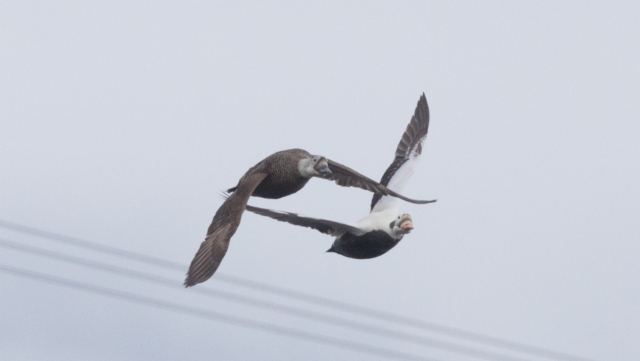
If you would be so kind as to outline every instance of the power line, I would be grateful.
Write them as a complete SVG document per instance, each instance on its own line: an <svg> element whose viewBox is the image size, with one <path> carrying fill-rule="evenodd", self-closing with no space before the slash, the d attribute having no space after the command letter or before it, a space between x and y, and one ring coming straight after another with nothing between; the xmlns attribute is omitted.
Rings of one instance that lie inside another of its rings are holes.
<svg viewBox="0 0 640 361"><path fill-rule="evenodd" d="M550 359L569 361L594 361L586 358L539 347L502 339L438 324L352 304L328 298L313 295L217 272L213 279L219 281L301 301L372 318L401 325L408 326L470 341L499 347L510 350ZM46 231L6 221L0 219L0 226L20 232L38 236L63 243L80 247L152 265L184 272L188 268L179 263L93 242Z"/></svg>
<svg viewBox="0 0 640 361"><path fill-rule="evenodd" d="M0 264L0 272L24 278L31 279L97 294L104 296L128 301L152 307L212 320L228 323L304 340L316 343L393 359L404 360L437 361L433 359L368 345L366 344L348 341L322 335L238 317L194 307L187 306L154 298L77 281L48 275Z"/></svg>
<svg viewBox="0 0 640 361"><path fill-rule="evenodd" d="M447 351L490 360L523 361L523 359L470 347L462 346L453 343L416 335L406 332L393 330L387 328L328 315L303 309L262 300L229 292L200 287L189 290L206 296L225 299L243 303L249 305L306 319L325 323L358 331L392 339L440 349ZM73 256L47 250L37 247L28 246L0 238L0 246L65 262L151 282L173 288L182 288L180 283L168 278L158 276L154 274L147 273Z"/></svg>

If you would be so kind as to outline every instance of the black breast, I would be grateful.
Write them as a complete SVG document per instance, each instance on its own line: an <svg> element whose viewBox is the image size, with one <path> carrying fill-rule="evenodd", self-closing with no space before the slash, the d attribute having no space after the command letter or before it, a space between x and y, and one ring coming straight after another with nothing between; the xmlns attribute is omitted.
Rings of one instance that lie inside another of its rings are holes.
<svg viewBox="0 0 640 361"><path fill-rule="evenodd" d="M329 251L337 253L350 258L361 259L365 259L374 258L382 255L397 245L402 238L395 239L383 230L375 230L359 236L347 233L337 238Z"/></svg>

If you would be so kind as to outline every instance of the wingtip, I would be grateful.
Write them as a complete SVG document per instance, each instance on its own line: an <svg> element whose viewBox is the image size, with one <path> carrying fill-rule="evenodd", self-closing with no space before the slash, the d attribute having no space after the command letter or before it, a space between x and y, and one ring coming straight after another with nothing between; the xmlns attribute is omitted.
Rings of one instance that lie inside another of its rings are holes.
<svg viewBox="0 0 640 361"><path fill-rule="evenodd" d="M188 273L183 284L184 287L187 288L195 286L208 280L212 277L210 276L205 276L203 277L199 276L193 277L189 274Z"/></svg>
<svg viewBox="0 0 640 361"><path fill-rule="evenodd" d="M421 204L425 204L434 203L438 201L436 200L417 200L413 201L409 201L410 203Z"/></svg>
<svg viewBox="0 0 640 361"><path fill-rule="evenodd" d="M194 286L196 283L194 282L190 279L188 273L183 284L184 287L187 288Z"/></svg>
<svg viewBox="0 0 640 361"><path fill-rule="evenodd" d="M418 104L418 106L423 103L428 107L428 104L426 96L424 92L423 92L421 96L420 97Z"/></svg>
<svg viewBox="0 0 640 361"><path fill-rule="evenodd" d="M426 204L435 202L438 200L417 200L410 198L407 197L399 193L393 191L387 188L387 193L386 195L398 198L407 202L417 204Z"/></svg>

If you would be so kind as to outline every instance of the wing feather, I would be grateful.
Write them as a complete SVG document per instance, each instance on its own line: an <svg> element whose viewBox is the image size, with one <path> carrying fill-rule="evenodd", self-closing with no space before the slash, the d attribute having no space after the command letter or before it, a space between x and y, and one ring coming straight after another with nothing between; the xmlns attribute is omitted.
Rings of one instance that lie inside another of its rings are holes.
<svg viewBox="0 0 640 361"><path fill-rule="evenodd" d="M380 184L389 188L396 192L401 192L417 166L428 131L430 115L427 101L424 92L419 100L411 120L401 138L396 150L394 159L383 175ZM375 193L372 199L371 206L371 211L378 211L395 205L396 201L379 193ZM378 202L382 200L385 200L380 204Z"/></svg>
<svg viewBox="0 0 640 361"><path fill-rule="evenodd" d="M234 235L239 225L249 197L260 183L266 177L266 173L254 173L245 177L238 185L237 190L226 199L214 216L205 238L190 265L184 284L187 287L203 282L210 278L215 272L219 266L228 249L231 237Z"/></svg>
<svg viewBox="0 0 640 361"><path fill-rule="evenodd" d="M256 214L272 218L276 220L289 223L295 225L314 229L322 233L336 237L349 232L359 236L365 233L365 231L359 228L349 225L327 220L303 216L295 213L266 209L247 205L246 210Z"/></svg>
<svg viewBox="0 0 640 361"><path fill-rule="evenodd" d="M380 195L395 197L414 204L424 204L434 202L430 200L416 200L406 197L371 179L363 175L348 167L334 161L328 159L328 164L332 173L324 179L334 180L338 185L348 187L356 187L367 190Z"/></svg>

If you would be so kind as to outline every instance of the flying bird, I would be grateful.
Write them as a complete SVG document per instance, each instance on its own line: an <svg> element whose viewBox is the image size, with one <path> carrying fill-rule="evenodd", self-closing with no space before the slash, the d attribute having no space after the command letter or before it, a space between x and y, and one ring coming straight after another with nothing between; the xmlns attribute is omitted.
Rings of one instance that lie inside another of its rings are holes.
<svg viewBox="0 0 640 361"><path fill-rule="evenodd" d="M398 210L398 202L397 198L377 193L372 198L370 213L353 225L346 224L323 219L309 217L294 213L266 209L247 205L245 210L264 216L295 225L311 228L326 234L336 237L331 247L327 252L333 252L350 258L361 259L375 258L384 254L397 245L405 235L414 229L412 219L409 214L400 214ZM402 137L397 147L394 159L383 175L380 184L396 192L402 192L409 179L413 174L418 164L428 130L430 114L426 98L424 94L419 99L415 112Z"/></svg>
<svg viewBox="0 0 640 361"><path fill-rule="evenodd" d="M302 189L311 178L317 177L334 181L339 185L347 187L358 187L373 192L382 196L398 198L412 203L425 204L433 201L415 200L405 197L383 185L343 165L318 155L313 155L303 149L290 149L272 154L248 170L241 178L236 186L227 190L231 193L215 214L206 236L190 265L184 284L186 288L205 281L214 274L227 251L230 240L236 231L250 196L277 199L290 195Z"/></svg>

